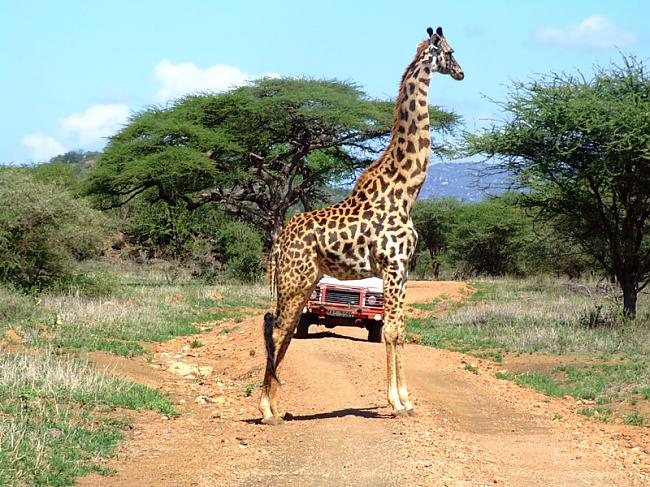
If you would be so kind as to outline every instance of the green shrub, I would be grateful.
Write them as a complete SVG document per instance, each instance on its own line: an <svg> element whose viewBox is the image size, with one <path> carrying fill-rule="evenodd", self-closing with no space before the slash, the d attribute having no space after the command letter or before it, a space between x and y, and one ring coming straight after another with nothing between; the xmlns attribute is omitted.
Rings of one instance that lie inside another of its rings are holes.
<svg viewBox="0 0 650 487"><path fill-rule="evenodd" d="M229 277L241 281L251 281L259 276L263 254L263 243L261 234L250 224L239 221L233 221L213 207L205 206L189 211L184 204L170 205L164 202L150 202L143 200L132 206L127 216L127 223L124 228L129 239L150 258L172 259L192 270L194 274L203 278L211 279L224 273Z"/></svg>
<svg viewBox="0 0 650 487"><path fill-rule="evenodd" d="M150 257L169 259L192 260L196 253L199 257L204 256L206 251L203 244L211 238L210 234L218 225L218 220L216 212L204 207L189 212L184 203L172 205L162 201L152 202L145 200L141 200L129 207L126 224L123 229L133 243L147 252Z"/></svg>
<svg viewBox="0 0 650 487"><path fill-rule="evenodd" d="M67 191L54 184L38 182L25 171L5 169L0 173L0 280L24 289L43 288L74 275L77 262L97 255L109 242L108 220L103 214L91 208L85 200L75 198Z"/></svg>
<svg viewBox="0 0 650 487"><path fill-rule="evenodd" d="M248 282L252 281L258 277L262 268L263 244L261 234L253 227L249 224L242 222L232 222L221 227L217 232L217 237L226 262L226 271L229 276L235 279Z"/></svg>

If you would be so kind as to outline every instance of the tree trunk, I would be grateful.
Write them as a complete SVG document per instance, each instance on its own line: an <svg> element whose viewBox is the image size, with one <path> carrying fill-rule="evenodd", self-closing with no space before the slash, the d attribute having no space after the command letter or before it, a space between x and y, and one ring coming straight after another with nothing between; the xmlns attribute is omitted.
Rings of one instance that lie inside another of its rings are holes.
<svg viewBox="0 0 650 487"><path fill-rule="evenodd" d="M281 233L283 228L283 219L281 218L275 218L272 224L271 231L271 246L273 246L277 240Z"/></svg>
<svg viewBox="0 0 650 487"><path fill-rule="evenodd" d="M630 319L634 319L636 315L636 309L638 293L638 283L631 273L629 274L625 274L621 276L620 283L623 294L623 304L625 316Z"/></svg>

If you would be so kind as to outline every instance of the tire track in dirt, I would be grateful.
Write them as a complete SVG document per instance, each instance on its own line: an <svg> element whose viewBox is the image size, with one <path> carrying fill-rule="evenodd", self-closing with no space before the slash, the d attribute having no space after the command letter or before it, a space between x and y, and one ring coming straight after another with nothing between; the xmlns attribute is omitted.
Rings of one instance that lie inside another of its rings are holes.
<svg viewBox="0 0 650 487"><path fill-rule="evenodd" d="M273 428L259 424L258 393L246 396L246 386L261 379L264 348L261 339L261 317L255 317L230 334L219 334L218 329L200 336L205 346L191 351L187 345L194 337L180 338L158 345L150 368L156 367L161 389L171 392L180 403L181 417L168 420L152 413L138 417L130 440L120 448L117 458L106 465L117 470L115 477L87 476L79 485L123 486L330 485L447 485L451 486L502 485L515 486L648 485L650 478L648 455L632 451L624 443L636 444L648 440L641 429L595 423L575 414L575 401L549 398L494 377L495 365L474 359L480 375L471 374L463 368L469 359L461 354L415 345L406 345L407 375L418 415L414 418L392 418L385 397L385 345L366 342L364 330L336 328L336 335L315 326L315 338L293 341L281 370L280 406L289 413L285 424ZM409 298L429 302L441 294L458 296L462 283L415 283ZM171 373L173 362L212 368L209 376L179 376ZM551 419L561 413L562 422Z"/></svg>

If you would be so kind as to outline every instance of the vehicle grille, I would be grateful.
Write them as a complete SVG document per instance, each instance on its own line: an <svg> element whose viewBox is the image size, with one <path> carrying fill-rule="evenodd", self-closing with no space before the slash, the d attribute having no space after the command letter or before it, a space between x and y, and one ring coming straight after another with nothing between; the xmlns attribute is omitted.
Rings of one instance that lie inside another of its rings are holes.
<svg viewBox="0 0 650 487"><path fill-rule="evenodd" d="M360 299L360 293L355 291L348 291L331 289L327 289L325 295L325 302L328 303L342 304L353 305L359 305Z"/></svg>
<svg viewBox="0 0 650 487"><path fill-rule="evenodd" d="M364 304L365 306L377 308L382 308L384 303L384 300L383 293L377 292L378 293L370 292L366 294ZM371 296L374 297L374 303L372 304L369 303L369 299Z"/></svg>

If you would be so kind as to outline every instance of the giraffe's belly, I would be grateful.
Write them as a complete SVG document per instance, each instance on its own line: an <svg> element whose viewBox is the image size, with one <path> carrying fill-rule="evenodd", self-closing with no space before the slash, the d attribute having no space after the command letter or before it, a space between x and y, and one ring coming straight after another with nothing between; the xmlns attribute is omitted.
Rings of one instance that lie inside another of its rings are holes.
<svg viewBox="0 0 650 487"><path fill-rule="evenodd" d="M338 256L338 258L323 258L320 263L320 268L323 273L341 280L360 279L376 276L381 277L378 270L370 258L347 258L344 256Z"/></svg>

